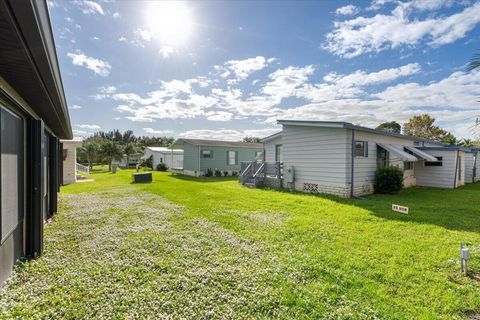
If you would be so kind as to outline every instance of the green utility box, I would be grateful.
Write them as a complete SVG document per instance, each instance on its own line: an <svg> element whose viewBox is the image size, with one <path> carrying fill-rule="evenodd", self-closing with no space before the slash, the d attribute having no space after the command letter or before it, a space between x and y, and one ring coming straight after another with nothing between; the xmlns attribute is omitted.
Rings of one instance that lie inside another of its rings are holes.
<svg viewBox="0 0 480 320"><path fill-rule="evenodd" d="M140 173L133 173L132 176L132 183L148 183L152 182L152 173L150 172L144 172Z"/></svg>

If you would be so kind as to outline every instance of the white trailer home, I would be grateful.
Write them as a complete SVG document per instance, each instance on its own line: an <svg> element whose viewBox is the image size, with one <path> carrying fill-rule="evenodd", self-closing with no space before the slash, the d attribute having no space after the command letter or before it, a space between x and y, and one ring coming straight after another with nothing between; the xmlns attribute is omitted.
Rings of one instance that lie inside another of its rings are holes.
<svg viewBox="0 0 480 320"><path fill-rule="evenodd" d="M245 164L240 179L245 183L281 185L301 191L333 194L345 197L361 196L373 193L375 171L382 166L396 165L404 170L404 187L423 186L455 188L465 183L465 149L460 147L451 147L435 141L376 130L344 122L280 120L283 130L276 134L263 139L265 165L252 164L248 169ZM272 162L283 170L272 170ZM276 179L281 181L272 183Z"/></svg>
<svg viewBox="0 0 480 320"><path fill-rule="evenodd" d="M166 164L169 170L172 168L177 169L181 169L183 166L183 150L179 149L171 149L164 147L146 147L144 154L141 159L145 161L151 158L152 162L153 169L156 169L157 165L161 163Z"/></svg>

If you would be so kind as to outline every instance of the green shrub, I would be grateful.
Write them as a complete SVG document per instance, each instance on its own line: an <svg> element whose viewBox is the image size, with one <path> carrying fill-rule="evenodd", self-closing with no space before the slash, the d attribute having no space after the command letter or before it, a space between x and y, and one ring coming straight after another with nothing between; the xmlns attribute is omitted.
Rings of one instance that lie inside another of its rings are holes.
<svg viewBox="0 0 480 320"><path fill-rule="evenodd" d="M217 177L221 177L222 176L222 172L220 170L216 169L215 172L215 176Z"/></svg>
<svg viewBox="0 0 480 320"><path fill-rule="evenodd" d="M236 171L232 171L232 176L237 176L238 174L238 172Z"/></svg>
<svg viewBox="0 0 480 320"><path fill-rule="evenodd" d="M395 165L390 167L380 168L376 171L374 188L376 193L386 194L390 194L397 193L402 189L403 183L403 171Z"/></svg>
<svg viewBox="0 0 480 320"><path fill-rule="evenodd" d="M223 171L223 174L226 178L228 175L228 171Z"/></svg>
<svg viewBox="0 0 480 320"><path fill-rule="evenodd" d="M164 163L160 163L156 166L156 170L159 171L166 171L168 170L168 166Z"/></svg>
<svg viewBox="0 0 480 320"><path fill-rule="evenodd" d="M206 173L205 174L206 177L210 177L213 176L213 173L211 169L207 169Z"/></svg>

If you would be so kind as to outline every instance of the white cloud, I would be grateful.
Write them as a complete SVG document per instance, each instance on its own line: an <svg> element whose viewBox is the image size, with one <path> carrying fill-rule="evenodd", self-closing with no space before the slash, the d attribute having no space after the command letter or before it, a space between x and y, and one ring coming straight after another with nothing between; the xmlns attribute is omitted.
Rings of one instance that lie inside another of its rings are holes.
<svg viewBox="0 0 480 320"><path fill-rule="evenodd" d="M169 46L162 46L159 51L163 58L167 58L171 56L170 55L174 53L174 48Z"/></svg>
<svg viewBox="0 0 480 320"><path fill-rule="evenodd" d="M336 9L335 13L339 15L354 15L358 13L359 12L359 8L353 5L348 5L346 6L341 7L337 9Z"/></svg>
<svg viewBox="0 0 480 320"><path fill-rule="evenodd" d="M157 130L153 128L149 127L145 128L142 128L144 129L142 130L148 134L156 136L164 136L171 135L175 132L172 130Z"/></svg>
<svg viewBox="0 0 480 320"><path fill-rule="evenodd" d="M77 5L84 14L99 14L104 15L104 11L101 5L98 3L94 1L86 0L75 0L73 3Z"/></svg>
<svg viewBox="0 0 480 320"><path fill-rule="evenodd" d="M149 30L140 28L139 28L135 31L135 35L136 35L142 39L142 40L147 41L151 41L152 39L152 34Z"/></svg>
<svg viewBox="0 0 480 320"><path fill-rule="evenodd" d="M436 18L430 17L423 20L409 17L415 12L414 2L401 3L388 15L378 14L372 17L359 17L345 21L336 21L334 30L326 35L326 42L322 47L334 54L346 58L352 58L366 53L375 52L406 46L414 46L424 41L430 46L434 47L451 43L463 37L480 22L480 1L466 8L461 12L447 16L441 16Z"/></svg>
<svg viewBox="0 0 480 320"><path fill-rule="evenodd" d="M206 113L207 119L207 120L212 121L216 121L225 122L229 121L233 118L234 114L230 112L222 111L213 111Z"/></svg>
<svg viewBox="0 0 480 320"><path fill-rule="evenodd" d="M127 39L123 36L122 36L118 38L118 41L121 42L127 42Z"/></svg>
<svg viewBox="0 0 480 320"><path fill-rule="evenodd" d="M75 126L79 127L77 128L92 130L96 130L101 128L101 127L97 125L87 124L80 124Z"/></svg>
<svg viewBox="0 0 480 320"><path fill-rule="evenodd" d="M102 86L98 88L99 92L105 94L111 94L116 92L117 90L115 86L111 85L109 86Z"/></svg>
<svg viewBox="0 0 480 320"><path fill-rule="evenodd" d="M253 136L262 138L270 135L280 131L280 128L269 127L264 129L253 129L240 131L236 130L227 129L211 130L207 129L201 130L192 130L181 133L180 137L186 138L207 139L219 140L236 141L241 141L245 137L249 136L249 137Z"/></svg>
<svg viewBox="0 0 480 320"><path fill-rule="evenodd" d="M259 70L263 69L266 65L266 59L260 55L256 57L243 60L231 60L225 63L226 66L235 73L235 75L241 79L245 79L252 73Z"/></svg>
<svg viewBox="0 0 480 320"><path fill-rule="evenodd" d="M78 105L73 105L68 108L72 110L77 110L82 109L82 107Z"/></svg>
<svg viewBox="0 0 480 320"><path fill-rule="evenodd" d="M87 56L80 51L77 51L77 53L68 53L67 56L72 59L73 64L78 66L82 66L92 71L96 74L100 76L108 76L110 72L111 67L109 63L105 61L91 57Z"/></svg>
<svg viewBox="0 0 480 320"><path fill-rule="evenodd" d="M345 121L363 125L373 128L381 122L394 120L400 123L406 122L412 115L424 113L428 113L437 119L439 123L448 130L452 130L461 137L469 137L473 134L465 129L469 126L458 126L457 122L466 123L465 119L471 119L470 123L473 124L474 119L478 114L478 97L480 93L480 72L455 72L446 78L426 84L421 84L414 82L396 84L378 92L363 92L362 96L343 97L332 94L332 98L324 99L320 94L312 98L312 103L303 106L284 109L276 109L276 113L266 119L265 123L272 123L281 118L287 119Z"/></svg>
<svg viewBox="0 0 480 320"><path fill-rule="evenodd" d="M91 40L95 40L96 41L100 40L100 38L96 36L90 37Z"/></svg>
<svg viewBox="0 0 480 320"><path fill-rule="evenodd" d="M114 12L112 15L112 17L118 19L116 18L120 18L120 16L121 16L119 12Z"/></svg>

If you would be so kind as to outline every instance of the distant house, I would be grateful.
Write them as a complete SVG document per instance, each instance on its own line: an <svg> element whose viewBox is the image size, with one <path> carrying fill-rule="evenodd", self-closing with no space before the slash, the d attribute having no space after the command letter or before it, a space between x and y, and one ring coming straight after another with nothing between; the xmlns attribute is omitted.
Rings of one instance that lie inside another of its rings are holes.
<svg viewBox="0 0 480 320"><path fill-rule="evenodd" d="M127 157L125 154L120 160L116 160L112 162L112 163L117 165L122 168L127 168L134 167L138 164L141 159L143 155L142 153L137 153L139 154L134 154L130 155L128 161L128 165L127 162Z"/></svg>
<svg viewBox="0 0 480 320"><path fill-rule="evenodd" d="M0 115L1 120L0 143L0 177L1 208L0 213L0 287L11 273L13 266L22 258L40 256L43 251L43 234L44 221L57 212L57 196L62 180L61 172L62 162L62 147L59 139L73 139L72 130L57 59L55 46L46 1L31 1L3 0L0 4L0 24L1 28L0 47Z"/></svg>
<svg viewBox="0 0 480 320"><path fill-rule="evenodd" d="M151 158L153 169L156 169L157 165L161 163L166 164L169 169L175 168L176 169L182 169L183 165L183 150L179 149L171 149L164 147L146 147L144 153L140 158L145 161Z"/></svg>
<svg viewBox="0 0 480 320"><path fill-rule="evenodd" d="M77 148L82 146L82 140L61 140L63 148L62 153L63 162L62 179L62 184L64 185L78 182L77 181L77 171L80 167L88 171L88 167L82 165L77 163Z"/></svg>
<svg viewBox="0 0 480 320"><path fill-rule="evenodd" d="M256 161L256 159L262 159L263 155L263 145L260 143L251 143L227 141L188 139L178 139L170 148L183 149L183 173L187 175L198 176L204 176L208 169L214 170L227 171L230 175L235 172L238 173L241 167L241 162L248 161Z"/></svg>
<svg viewBox="0 0 480 320"><path fill-rule="evenodd" d="M243 170L241 180L245 183L268 184L279 185L302 191L334 194L345 197L359 196L373 193L373 189L375 173L379 167L395 165L404 171L404 187L423 186L446 188L455 188L462 185L466 182L466 171L473 173L468 148L448 146L440 142L376 130L344 122L280 120L283 131L262 139L265 152L265 164L262 168L257 164ZM282 170L271 169L274 164L281 166Z"/></svg>

